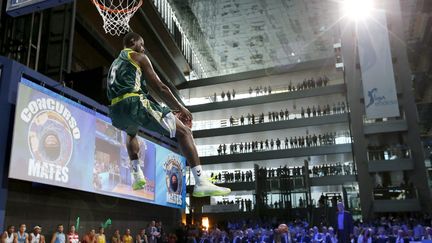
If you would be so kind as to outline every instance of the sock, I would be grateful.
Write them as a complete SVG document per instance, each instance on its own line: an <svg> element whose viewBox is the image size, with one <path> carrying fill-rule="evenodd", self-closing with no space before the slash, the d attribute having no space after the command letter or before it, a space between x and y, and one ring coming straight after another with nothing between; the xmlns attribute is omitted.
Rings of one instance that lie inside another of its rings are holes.
<svg viewBox="0 0 432 243"><path fill-rule="evenodd" d="M131 160L131 165L133 172L136 172L134 173L138 172L139 160L137 159L135 160Z"/></svg>
<svg viewBox="0 0 432 243"><path fill-rule="evenodd" d="M202 182L204 176L203 175L204 173L202 169L201 165L197 165L199 166L196 166L192 168L191 167L192 173L193 175L195 180L195 184L200 185Z"/></svg>

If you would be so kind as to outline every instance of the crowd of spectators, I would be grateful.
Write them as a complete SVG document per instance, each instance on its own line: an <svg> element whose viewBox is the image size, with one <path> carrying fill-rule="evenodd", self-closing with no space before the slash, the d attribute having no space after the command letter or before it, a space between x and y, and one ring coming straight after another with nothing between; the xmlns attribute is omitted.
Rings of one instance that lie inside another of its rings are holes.
<svg viewBox="0 0 432 243"><path fill-rule="evenodd" d="M277 168L271 168L261 167L258 169L258 173L257 177L270 179L273 178L279 178L285 176L302 176L305 172L305 167L303 166L293 167L289 167L285 166L281 166Z"/></svg>
<svg viewBox="0 0 432 243"><path fill-rule="evenodd" d="M317 106L313 105L312 108L309 105L307 108L301 107L298 113L291 112L286 108L279 111L268 111L266 116L263 111L261 114L248 113L247 115L243 115L243 114L238 117L230 116L229 121L230 126L241 125L250 125L263 123L268 122L275 122L279 121L286 120L301 118L308 118L328 115L335 114L341 114L346 112L346 106L344 101L340 102L334 103L331 109L330 103L326 105L318 104Z"/></svg>
<svg viewBox="0 0 432 243"><path fill-rule="evenodd" d="M337 202L342 201L342 197L340 193L325 193L327 194L322 193L320 197L316 206L319 207L323 207L330 206L335 207L337 206Z"/></svg>
<svg viewBox="0 0 432 243"><path fill-rule="evenodd" d="M8 226L1 238L1 243L34 242L44 243L48 241L59 243L103 243L107 242L118 243L172 243L176 242L209 243L229 242L238 243L249 242L270 243L274 242L293 243L334 243L341 242L337 222L338 218L337 213L334 217L337 223L330 224L325 221L312 226L308 221L299 219L292 221L273 218L269 220L258 220L236 219L220 224L213 224L208 230L199 223L186 225L182 224L170 233L165 231L160 222L150 222L147 228L143 228L133 235L130 229L125 229L122 235L118 229L111 235L106 237L103 226L97 231L91 228L82 236L78 235L75 226L71 226L68 233L63 232L63 225L58 225L51 237L44 237L40 226L34 226L32 231L28 232L25 224L21 224L16 231L15 226ZM422 215L414 215L402 217L392 216L380 217L368 222L363 222L359 220L353 222L348 239L352 243L403 243L425 241L432 241L431 217L424 212ZM238 201L218 202L222 204L237 203L244 206L245 211L252 204L250 199L238 199ZM282 230L280 223L286 223L286 230Z"/></svg>
<svg viewBox="0 0 432 243"><path fill-rule="evenodd" d="M321 165L313 166L309 166L309 176L312 177L330 176L337 175L351 175L356 174L355 169L352 162L350 163L334 163L330 164L326 163ZM254 174L252 170L242 171L238 170L232 171L224 171L226 170L218 172L218 171L211 172L210 176L211 176L213 182L217 184L223 183L254 182ZM290 177L303 176L305 173L304 166L300 166L290 167L286 165L276 168L272 168L260 167L258 170L258 177L260 177L268 179L286 177Z"/></svg>
<svg viewBox="0 0 432 243"><path fill-rule="evenodd" d="M256 88L250 87L249 86L248 92L251 97L255 91L255 96L262 95L267 95L272 94L272 88L269 84L269 86L264 86L264 88L261 84L260 86L256 86Z"/></svg>
<svg viewBox="0 0 432 243"><path fill-rule="evenodd" d="M315 226L311 225L305 220L286 221L274 219L265 221L259 220L251 220L240 219L230 221L223 225L214 225L208 230L199 225L183 225L178 228L177 232L180 236L181 242L201 242L205 243L222 242L231 242L235 243L252 242L265 243L263 242L300 243L334 243L341 242L338 238L338 226L324 223ZM432 235L431 220L427 213L425 216L416 218L386 217L378 218L370 222L355 221L353 227L352 232L349 236L349 242L354 243L405 243L425 240L432 241ZM285 223L288 227L288 232L281 231L280 227L277 226L281 223Z"/></svg>
<svg viewBox="0 0 432 243"><path fill-rule="evenodd" d="M151 221L147 228L143 228L138 231L136 235L132 235L131 230L127 227L122 235L119 229L114 229L114 233L110 237L105 235L105 228L100 226L97 230L93 228L88 229L84 235L80 236L76 230L75 225L71 225L67 233L64 232L64 226L60 223L51 235L49 237L45 237L42 233L42 227L36 225L31 232L27 232L27 228L26 224L20 224L16 231L15 226L11 225L7 227L6 231L2 233L0 243L43 243L47 242L56 243L105 243L109 242L114 243L163 243L161 242L174 243L179 241L175 233L167 234L164 229L161 221Z"/></svg>
<svg viewBox="0 0 432 243"><path fill-rule="evenodd" d="M252 170L244 171L237 170L235 171L229 171L213 172L211 173L211 177L214 183L218 184L219 183L224 183L245 182L252 182L253 180L253 174Z"/></svg>
<svg viewBox="0 0 432 243"><path fill-rule="evenodd" d="M225 97L228 101L230 101L228 100L235 99L236 95L236 92L234 88L230 93L229 89L227 92L223 91L221 92L220 96L223 102L224 100L225 102ZM217 100L217 93L215 92L213 96L213 101L216 102Z"/></svg>
<svg viewBox="0 0 432 243"><path fill-rule="evenodd" d="M327 76L321 76L323 77L305 79L301 82L296 83L298 84L293 84L291 80L287 86L281 87L275 89L278 93L283 92L288 92L304 90L322 87L327 86L330 80ZM268 85L261 85L253 87L250 86L248 90L249 97L253 96L268 95L272 94L273 90L272 86ZM223 91L218 95L215 91L212 98L212 102L217 102L220 96L221 101L227 101L235 99L237 92L234 88L233 90Z"/></svg>
<svg viewBox="0 0 432 243"><path fill-rule="evenodd" d="M234 204L239 205L239 207L240 211L249 212L251 212L253 209L253 204L251 199L239 198L234 199L236 200L231 200L225 199L218 201L217 202L218 205L230 205Z"/></svg>
<svg viewBox="0 0 432 243"><path fill-rule="evenodd" d="M325 164L316 166L312 166L309 170L309 173L311 177L331 176L334 175L351 175L356 174L355 169L353 165L353 163L343 163L345 164L340 163L336 163L334 164Z"/></svg>
<svg viewBox="0 0 432 243"><path fill-rule="evenodd" d="M279 138L273 139L274 138L258 141L235 143L231 143L228 150L230 154L242 153L259 152L263 151L299 148L312 147L328 145L332 145L336 144L337 133L327 132L326 133L315 135L317 134L311 134L303 136L285 137L284 141ZM218 155L227 155L227 144L220 144L217 149Z"/></svg>

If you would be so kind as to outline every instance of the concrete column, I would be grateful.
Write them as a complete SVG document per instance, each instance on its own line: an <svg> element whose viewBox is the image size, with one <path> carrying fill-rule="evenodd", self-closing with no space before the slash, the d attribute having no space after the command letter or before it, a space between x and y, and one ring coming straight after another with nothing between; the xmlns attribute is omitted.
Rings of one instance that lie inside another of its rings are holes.
<svg viewBox="0 0 432 243"><path fill-rule="evenodd" d="M432 204L430 203L432 200L430 188L428 184L428 179L426 170L423 146L420 139L420 133L418 123L418 114L413 92L410 66L408 61L407 52L407 43L405 38L401 12L400 1L386 0L385 3L385 7L387 10L387 19L390 27L389 32L389 36L392 49L392 55L395 60L394 66L396 81L401 89L402 95L398 99L400 105L405 113L405 118L407 123L408 129L404 137L411 150L412 159L414 164L413 170L407 171L409 181L411 181L418 190L418 198L420 202L422 212L431 212L432 208Z"/></svg>
<svg viewBox="0 0 432 243"><path fill-rule="evenodd" d="M357 66L358 61L357 54L357 50L355 34L355 22L346 20L342 20L341 23L341 50L344 66L344 76L347 88L347 94L348 106L350 110L350 123L353 140L353 159L357 169L360 195L360 200L362 211L362 216L365 221L371 218L373 213L373 186L372 179L369 173L368 167L367 150L367 142L364 134L363 125L364 104L361 101L362 96L361 73Z"/></svg>

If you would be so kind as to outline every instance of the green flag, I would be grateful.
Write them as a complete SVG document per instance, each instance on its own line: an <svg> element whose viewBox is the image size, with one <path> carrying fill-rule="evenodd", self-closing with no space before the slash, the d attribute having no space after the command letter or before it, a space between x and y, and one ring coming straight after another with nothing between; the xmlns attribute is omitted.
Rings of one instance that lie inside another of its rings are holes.
<svg viewBox="0 0 432 243"><path fill-rule="evenodd" d="M76 225L75 226L76 231L78 231L80 222L80 217L77 217L76 221Z"/></svg>

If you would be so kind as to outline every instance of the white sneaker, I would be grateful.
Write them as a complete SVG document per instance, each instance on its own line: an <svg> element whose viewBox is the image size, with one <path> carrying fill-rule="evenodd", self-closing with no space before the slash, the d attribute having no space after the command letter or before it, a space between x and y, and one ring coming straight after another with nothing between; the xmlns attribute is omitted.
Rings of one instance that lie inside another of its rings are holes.
<svg viewBox="0 0 432 243"><path fill-rule="evenodd" d="M204 178L203 178L201 182L202 183L197 184L194 186L193 195L194 197L198 197L217 196L225 196L231 193L231 189L214 185L208 180Z"/></svg>
<svg viewBox="0 0 432 243"><path fill-rule="evenodd" d="M143 189L146 183L146 180L143 172L139 164L135 165L134 166L132 162L131 165L131 175L133 179L133 181L132 186L133 190L139 190Z"/></svg>

